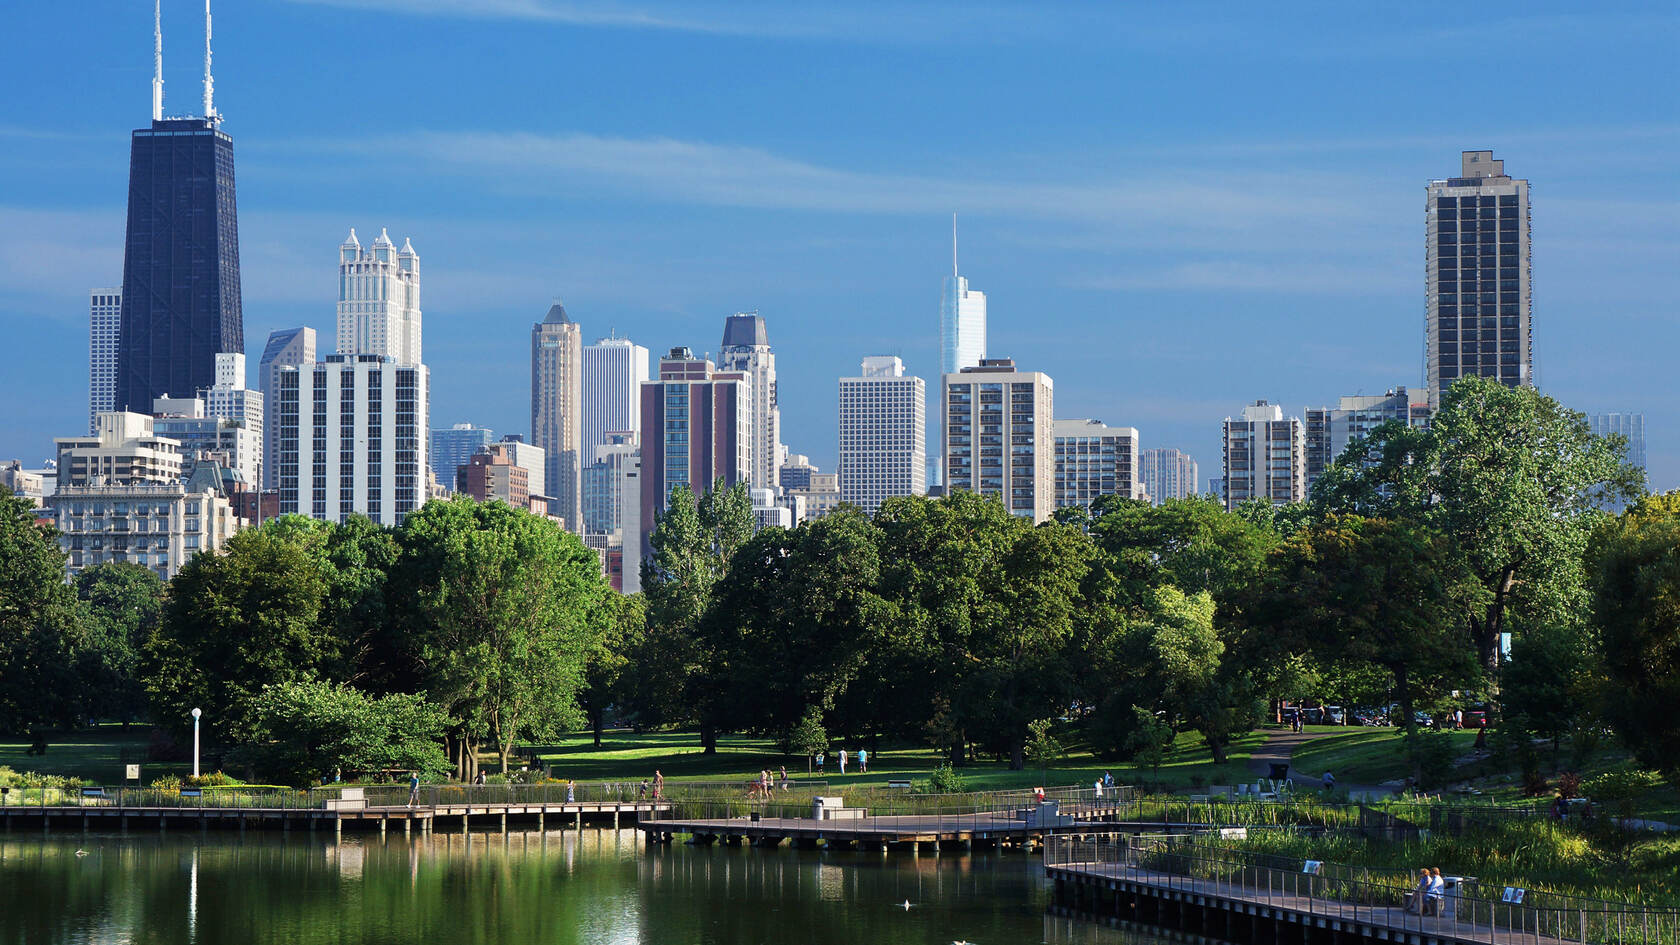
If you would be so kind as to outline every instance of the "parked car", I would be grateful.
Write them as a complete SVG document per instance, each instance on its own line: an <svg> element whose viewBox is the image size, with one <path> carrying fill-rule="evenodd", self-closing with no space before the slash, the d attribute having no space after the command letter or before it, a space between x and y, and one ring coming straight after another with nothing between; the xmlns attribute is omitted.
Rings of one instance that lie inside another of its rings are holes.
<svg viewBox="0 0 1680 945"><path fill-rule="evenodd" d="M1325 724L1325 710L1320 707L1308 707L1303 710L1304 716L1305 724L1312 724L1316 725Z"/></svg>
<svg viewBox="0 0 1680 945"><path fill-rule="evenodd" d="M1491 708L1485 703L1475 703L1464 709L1463 724L1465 728L1484 728L1491 722Z"/></svg>
<svg viewBox="0 0 1680 945"><path fill-rule="evenodd" d="M1331 706L1324 707L1324 714L1328 724L1341 725L1345 724L1346 718L1344 711L1341 706Z"/></svg>

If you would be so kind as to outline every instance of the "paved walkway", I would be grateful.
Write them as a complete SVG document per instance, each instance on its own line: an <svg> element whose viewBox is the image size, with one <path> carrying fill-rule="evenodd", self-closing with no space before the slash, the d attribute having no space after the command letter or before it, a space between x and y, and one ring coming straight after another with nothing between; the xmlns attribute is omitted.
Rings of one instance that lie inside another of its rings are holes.
<svg viewBox="0 0 1680 945"><path fill-rule="evenodd" d="M1292 761L1295 750L1309 741L1348 731L1360 731L1356 727L1333 731L1311 730L1298 733L1287 730L1276 732L1258 749L1251 755L1249 765L1251 772L1258 778L1269 777L1271 763L1290 763L1290 776L1298 787L1316 787L1321 784L1323 771L1303 771L1296 769ZM1350 798L1357 801L1389 797L1394 793L1381 785L1364 785L1345 782L1338 779L1338 786L1348 789Z"/></svg>

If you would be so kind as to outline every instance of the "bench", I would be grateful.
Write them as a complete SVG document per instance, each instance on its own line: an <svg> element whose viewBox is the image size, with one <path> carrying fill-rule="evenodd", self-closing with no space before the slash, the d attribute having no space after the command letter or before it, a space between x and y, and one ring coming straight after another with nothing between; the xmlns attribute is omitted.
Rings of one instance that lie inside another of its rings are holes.
<svg viewBox="0 0 1680 945"><path fill-rule="evenodd" d="M101 786L89 786L81 788L81 793L83 797L105 797L105 789Z"/></svg>
<svg viewBox="0 0 1680 945"><path fill-rule="evenodd" d="M912 781L909 779L890 779L887 783L888 789L899 789L908 790L912 788Z"/></svg>

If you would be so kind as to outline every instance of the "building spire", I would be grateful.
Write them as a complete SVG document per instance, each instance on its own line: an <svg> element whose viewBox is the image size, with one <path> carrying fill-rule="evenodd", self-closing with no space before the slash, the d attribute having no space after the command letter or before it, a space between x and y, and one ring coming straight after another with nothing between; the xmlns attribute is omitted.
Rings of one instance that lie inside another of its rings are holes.
<svg viewBox="0 0 1680 945"><path fill-rule="evenodd" d="M957 213L953 211L952 218L952 241L953 263L953 278L958 277L957 252Z"/></svg>
<svg viewBox="0 0 1680 945"><path fill-rule="evenodd" d="M210 0L205 0L205 42L203 106L205 119L212 124L219 124L220 116L216 113L213 103L213 80L211 68L211 45L212 31L211 4Z"/></svg>
<svg viewBox="0 0 1680 945"><path fill-rule="evenodd" d="M152 120L162 121L163 93L161 17L161 0L155 0L154 9L154 76L152 82Z"/></svg>

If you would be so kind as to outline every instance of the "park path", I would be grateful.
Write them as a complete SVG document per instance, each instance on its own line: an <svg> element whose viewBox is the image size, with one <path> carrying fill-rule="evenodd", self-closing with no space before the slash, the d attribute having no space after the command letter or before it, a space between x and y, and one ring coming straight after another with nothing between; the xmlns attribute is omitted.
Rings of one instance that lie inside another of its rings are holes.
<svg viewBox="0 0 1680 945"><path fill-rule="evenodd" d="M1289 775L1299 785L1304 786L1320 784L1324 771L1300 771L1293 765L1293 753L1300 746L1312 740L1357 729L1338 729L1334 731L1305 731L1298 733L1286 730L1274 733L1250 757L1249 768L1256 777L1269 777L1271 763L1290 763ZM1365 785L1346 782L1338 778L1338 786L1346 788L1354 801L1389 797L1393 791L1378 785Z"/></svg>

